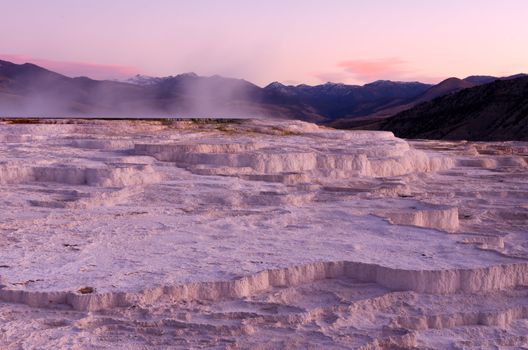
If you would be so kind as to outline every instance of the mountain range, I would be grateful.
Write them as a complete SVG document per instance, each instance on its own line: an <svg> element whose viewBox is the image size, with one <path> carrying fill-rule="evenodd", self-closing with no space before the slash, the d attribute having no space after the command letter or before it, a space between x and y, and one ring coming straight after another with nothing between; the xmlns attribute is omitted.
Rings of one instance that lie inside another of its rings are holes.
<svg viewBox="0 0 528 350"><path fill-rule="evenodd" d="M435 85L418 82L400 82L381 80L360 86L337 83L329 83L312 86L304 84L294 86L274 82L264 87L260 87L245 80L216 76L204 77L191 73L165 77L151 77L139 75L123 81L94 80L86 77L70 78L30 63L16 64L0 60L0 114L8 116L48 116L173 117L271 117L300 119L341 128L382 128L382 122L405 111L409 112L425 103L482 85L487 85L526 76L522 74L502 78L490 76L471 76L463 79L449 78ZM383 127L393 127L395 122L391 121ZM406 118L413 118L408 113Z"/></svg>

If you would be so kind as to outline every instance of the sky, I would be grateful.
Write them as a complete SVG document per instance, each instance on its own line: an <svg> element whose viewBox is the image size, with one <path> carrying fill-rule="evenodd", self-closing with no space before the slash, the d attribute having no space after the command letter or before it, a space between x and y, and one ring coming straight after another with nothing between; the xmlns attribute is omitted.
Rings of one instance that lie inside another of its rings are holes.
<svg viewBox="0 0 528 350"><path fill-rule="evenodd" d="M137 74L164 76L193 72L202 75L219 75L245 79L263 87L274 80L289 84L319 84L327 81L360 84L382 79L409 81L437 82L451 76L463 77L474 74L503 76L528 71L528 0L241 0L0 0L2 19L0 23L0 58L17 63L31 62L69 76L87 76L97 79L123 79Z"/></svg>

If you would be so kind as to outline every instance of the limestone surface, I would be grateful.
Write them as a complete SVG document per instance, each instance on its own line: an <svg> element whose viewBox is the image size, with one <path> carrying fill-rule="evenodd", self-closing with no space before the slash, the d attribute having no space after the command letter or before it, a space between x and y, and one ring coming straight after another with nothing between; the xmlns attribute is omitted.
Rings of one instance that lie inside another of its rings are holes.
<svg viewBox="0 0 528 350"><path fill-rule="evenodd" d="M528 142L487 142L403 141L389 132L335 130L297 121L251 120L4 120L0 122L0 349L185 349L189 348L244 349L515 349L528 347Z"/></svg>

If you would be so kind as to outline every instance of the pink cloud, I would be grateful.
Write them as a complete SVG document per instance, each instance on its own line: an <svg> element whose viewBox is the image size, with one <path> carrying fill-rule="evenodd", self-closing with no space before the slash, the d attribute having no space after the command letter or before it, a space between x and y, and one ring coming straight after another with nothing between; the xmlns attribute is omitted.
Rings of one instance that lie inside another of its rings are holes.
<svg viewBox="0 0 528 350"><path fill-rule="evenodd" d="M384 58L367 60L365 59L357 59L342 61L337 63L338 70L323 72L317 72L312 75L322 82L333 81L331 82L360 83L367 83L378 80L417 81L425 82L429 83L441 81L445 77L438 77L428 76L416 71L410 70L407 66L406 61L393 57L391 58Z"/></svg>
<svg viewBox="0 0 528 350"><path fill-rule="evenodd" d="M348 73L352 74L358 79L368 81L398 77L406 74L407 72L404 68L406 62L398 58L382 58L384 59L366 60L349 60L338 63L338 67L342 68Z"/></svg>
<svg viewBox="0 0 528 350"><path fill-rule="evenodd" d="M71 77L82 76L87 76L94 79L121 79L130 77L138 73L140 71L136 67L119 65L102 64L91 62L61 61L39 58L23 55L18 55L0 54L0 59L10 61L17 64L26 63L31 63L45 68Z"/></svg>

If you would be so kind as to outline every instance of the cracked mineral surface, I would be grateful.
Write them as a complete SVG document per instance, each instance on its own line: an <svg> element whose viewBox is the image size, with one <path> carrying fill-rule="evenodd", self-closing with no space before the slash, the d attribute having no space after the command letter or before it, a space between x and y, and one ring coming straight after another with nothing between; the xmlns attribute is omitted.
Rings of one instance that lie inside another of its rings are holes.
<svg viewBox="0 0 528 350"><path fill-rule="evenodd" d="M528 346L528 142L482 143L397 139L391 132L339 131L297 121L249 120L178 121L174 120L46 120L21 122L7 119L0 123L0 348L5 349L172 349L176 348L327 349L516 349Z"/></svg>

